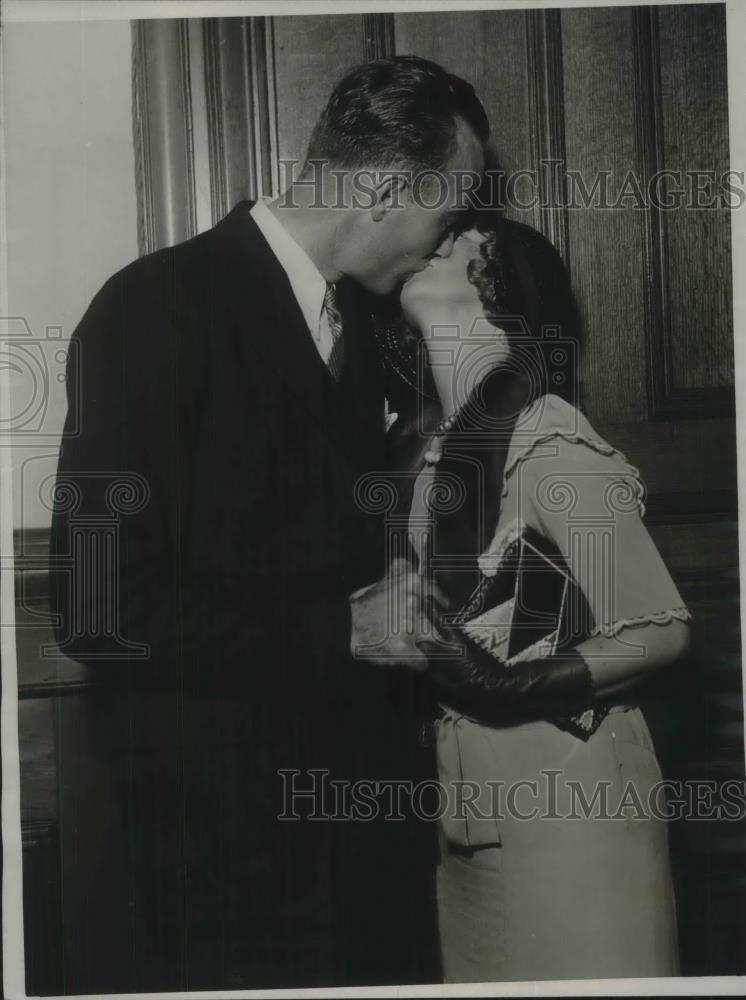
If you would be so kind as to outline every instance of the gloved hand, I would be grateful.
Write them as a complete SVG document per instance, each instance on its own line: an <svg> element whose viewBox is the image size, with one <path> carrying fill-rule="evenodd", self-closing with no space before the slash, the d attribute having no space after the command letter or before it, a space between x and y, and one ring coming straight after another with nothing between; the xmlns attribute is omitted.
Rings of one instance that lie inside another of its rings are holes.
<svg viewBox="0 0 746 1000"><path fill-rule="evenodd" d="M574 648L557 655L507 665L492 656L457 629L441 624L438 629L441 640L423 639L417 645L428 658L428 674L439 689L439 693L445 703L478 721L489 722L504 722L515 719L546 718L570 716L591 707L594 697L592 679L587 663Z"/></svg>

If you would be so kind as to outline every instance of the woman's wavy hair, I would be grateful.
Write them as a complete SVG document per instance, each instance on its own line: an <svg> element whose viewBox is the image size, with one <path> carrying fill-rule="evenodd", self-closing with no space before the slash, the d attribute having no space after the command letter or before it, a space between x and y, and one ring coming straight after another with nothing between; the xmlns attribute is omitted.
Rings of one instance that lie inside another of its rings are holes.
<svg viewBox="0 0 746 1000"><path fill-rule="evenodd" d="M486 210L472 217L472 224L486 237L480 246L480 255L468 265L468 279L476 288L487 320L506 334L511 351L504 366L517 372L526 368L530 371L534 398L552 392L579 406L577 360L580 344L580 321L567 270L559 254L547 238L529 226L509 220L494 210ZM389 395L400 409L406 409L414 393L434 396L434 386L422 358L423 344L420 334L408 325L401 312L397 297L384 303L375 321Z"/></svg>

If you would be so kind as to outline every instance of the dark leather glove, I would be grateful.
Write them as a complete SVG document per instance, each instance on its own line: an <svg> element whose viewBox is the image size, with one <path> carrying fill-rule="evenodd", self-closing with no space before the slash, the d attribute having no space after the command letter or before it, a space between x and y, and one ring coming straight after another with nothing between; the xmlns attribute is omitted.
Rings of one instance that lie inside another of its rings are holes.
<svg viewBox="0 0 746 1000"><path fill-rule="evenodd" d="M510 666L500 662L456 629L440 625L439 631L446 646L434 640L422 640L417 644L429 658L428 674L439 690L439 695L446 704L480 722L503 722L521 719L567 717L591 707L594 697L591 675L586 661L573 649L547 658L530 660ZM455 649L449 655L448 646L462 647L462 655Z"/></svg>

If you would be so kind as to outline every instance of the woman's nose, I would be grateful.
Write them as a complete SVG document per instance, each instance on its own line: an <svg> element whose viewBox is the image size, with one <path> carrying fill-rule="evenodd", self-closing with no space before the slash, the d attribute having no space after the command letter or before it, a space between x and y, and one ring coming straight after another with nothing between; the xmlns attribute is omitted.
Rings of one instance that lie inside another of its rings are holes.
<svg viewBox="0 0 746 1000"><path fill-rule="evenodd" d="M455 240L453 232L449 232L446 236L435 252L434 256L446 258L450 257L454 246Z"/></svg>

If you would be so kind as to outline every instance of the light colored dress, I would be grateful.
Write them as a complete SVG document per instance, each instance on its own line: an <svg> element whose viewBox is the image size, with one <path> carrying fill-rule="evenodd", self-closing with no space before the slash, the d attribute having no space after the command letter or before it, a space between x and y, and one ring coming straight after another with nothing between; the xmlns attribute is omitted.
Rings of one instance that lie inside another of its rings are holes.
<svg viewBox="0 0 746 1000"><path fill-rule="evenodd" d="M445 707L436 725L439 779L449 802L440 821L441 858L437 884L440 933L445 982L667 976L678 974L675 904L670 870L664 793L654 794L661 775L650 734L640 710L616 704L587 742L545 720L504 726L481 724ZM583 415L558 397L548 394L524 410L514 428L504 472L502 507L493 541L479 561L482 574L493 574L526 525L556 544L588 601L599 632L625 643L634 642L633 627L691 617L642 522L644 489L637 470L595 432ZM486 611L467 626L473 638L498 656L507 649L506 608ZM417 483L410 522L415 539L422 536L433 469L425 469ZM543 655L539 644L527 656Z"/></svg>

